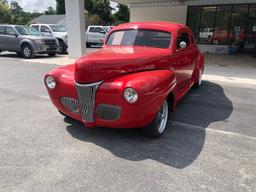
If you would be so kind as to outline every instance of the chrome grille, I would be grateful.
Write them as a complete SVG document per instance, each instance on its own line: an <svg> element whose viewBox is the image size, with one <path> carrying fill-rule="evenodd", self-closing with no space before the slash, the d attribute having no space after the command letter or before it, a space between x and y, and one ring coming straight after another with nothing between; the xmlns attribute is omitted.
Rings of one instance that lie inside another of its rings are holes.
<svg viewBox="0 0 256 192"><path fill-rule="evenodd" d="M113 105L105 104L100 104L99 106L98 104L97 111L97 117L98 117L104 120L116 120L120 117L121 113L121 107Z"/></svg>
<svg viewBox="0 0 256 192"><path fill-rule="evenodd" d="M61 102L65 108L66 108L70 111L75 113L79 113L78 100L68 97L62 97L60 98Z"/></svg>
<svg viewBox="0 0 256 192"><path fill-rule="evenodd" d="M96 82L98 83L86 84L82 84L76 83L75 82L78 95L79 101L79 106L81 115L84 122L94 122L94 105L96 92L98 87L101 83L102 82Z"/></svg>

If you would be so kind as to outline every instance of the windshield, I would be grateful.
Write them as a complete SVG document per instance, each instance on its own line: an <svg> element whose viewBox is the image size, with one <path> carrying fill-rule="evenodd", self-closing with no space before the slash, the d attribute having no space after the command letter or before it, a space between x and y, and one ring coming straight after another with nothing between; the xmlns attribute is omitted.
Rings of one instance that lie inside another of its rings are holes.
<svg viewBox="0 0 256 192"><path fill-rule="evenodd" d="M25 26L15 26L16 31L17 30L20 35L26 35L39 36L42 34L35 29L31 27Z"/></svg>
<svg viewBox="0 0 256 192"><path fill-rule="evenodd" d="M23 26L15 26L16 31L17 30L20 35L29 35L29 31Z"/></svg>
<svg viewBox="0 0 256 192"><path fill-rule="evenodd" d="M168 48L170 44L171 40L171 34L167 32L148 30L125 30L121 31L116 31L110 34L106 44L108 45L112 45L131 46L144 46L149 47L164 48Z"/></svg>
<svg viewBox="0 0 256 192"><path fill-rule="evenodd" d="M64 27L60 25L50 25L51 28L53 32L66 32L66 31L65 27Z"/></svg>
<svg viewBox="0 0 256 192"><path fill-rule="evenodd" d="M103 28L104 28L106 32L108 32L112 29L108 26L103 26Z"/></svg>
<svg viewBox="0 0 256 192"><path fill-rule="evenodd" d="M41 36L41 33L36 30L35 28L31 27L25 27L29 33L30 35L37 36Z"/></svg>

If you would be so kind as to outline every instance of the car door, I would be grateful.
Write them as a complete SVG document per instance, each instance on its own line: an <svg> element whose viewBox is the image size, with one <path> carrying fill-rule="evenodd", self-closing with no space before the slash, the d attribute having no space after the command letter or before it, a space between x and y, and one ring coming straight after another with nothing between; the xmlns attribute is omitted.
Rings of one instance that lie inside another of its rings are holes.
<svg viewBox="0 0 256 192"><path fill-rule="evenodd" d="M19 47L20 47L19 43L19 39L18 34L14 28L15 27L10 26L6 26L5 34L6 34L5 38L6 48L8 51L19 51Z"/></svg>
<svg viewBox="0 0 256 192"><path fill-rule="evenodd" d="M190 85L195 65L196 59L196 53L195 44L194 40L189 32L189 31L184 30L179 32L178 32L176 40L176 49L173 54L174 66L176 72L177 86L178 90L181 90L188 87ZM186 46L185 47L181 47L181 42L185 42Z"/></svg>
<svg viewBox="0 0 256 192"><path fill-rule="evenodd" d="M40 30L41 33L46 36L51 36L52 31L51 30L48 26L44 25L41 25Z"/></svg>
<svg viewBox="0 0 256 192"><path fill-rule="evenodd" d="M89 31L90 33L90 38L89 42L96 43L102 43L102 40L105 39L106 35L106 34L105 30L101 27L91 27Z"/></svg>

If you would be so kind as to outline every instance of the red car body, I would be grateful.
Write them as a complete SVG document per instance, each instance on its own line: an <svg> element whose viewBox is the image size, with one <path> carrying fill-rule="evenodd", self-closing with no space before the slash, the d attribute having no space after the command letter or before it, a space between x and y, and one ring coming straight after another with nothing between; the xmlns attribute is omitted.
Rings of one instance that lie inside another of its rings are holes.
<svg viewBox="0 0 256 192"><path fill-rule="evenodd" d="M53 103L61 113L73 118L84 123L86 127L134 128L141 128L147 126L154 118L159 111L161 106L166 99L169 102L170 110L175 111L175 107L177 103L189 90L194 85L199 83L204 67L204 56L198 49L190 29L184 25L166 22L137 22L133 23L122 24L112 29L108 35L102 48L97 51L88 54L80 58L73 64L57 68L46 74L45 79L49 76L53 77L56 82L56 86L53 90L46 86L50 97ZM171 35L170 43L167 48L162 48L142 46L129 46L107 45L108 37L113 33L119 31L133 30L137 29L157 31L165 32ZM135 103L130 103L125 100L124 95L125 89L131 87L137 91L138 99ZM188 38L187 47L183 48L177 48L181 34L186 33ZM91 100L86 105L87 99Z"/></svg>

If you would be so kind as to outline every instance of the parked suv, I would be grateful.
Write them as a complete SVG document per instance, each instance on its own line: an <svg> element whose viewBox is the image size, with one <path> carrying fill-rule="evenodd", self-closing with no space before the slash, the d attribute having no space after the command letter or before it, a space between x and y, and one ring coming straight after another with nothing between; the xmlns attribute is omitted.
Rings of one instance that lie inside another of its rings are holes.
<svg viewBox="0 0 256 192"><path fill-rule="evenodd" d="M56 39L52 37L46 37L42 36L39 32L32 28L27 26L17 25L0 25L0 52L3 51L8 51L15 52L18 54L22 54L24 58L32 58L37 54L42 54L46 53L50 56L55 56L58 50L58 46L59 46L57 39Z"/></svg>
<svg viewBox="0 0 256 192"><path fill-rule="evenodd" d="M56 37L54 38L58 39L60 47L59 48L59 53L63 54L67 53L68 44L67 37L67 32L64 26L55 24L31 24L33 25L29 25L34 28L38 31L42 33L43 35L47 36Z"/></svg>

